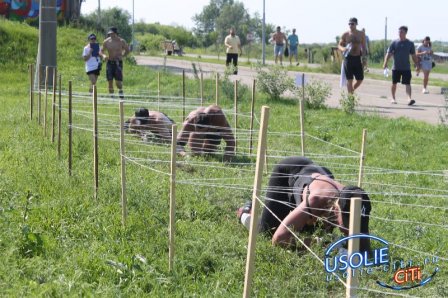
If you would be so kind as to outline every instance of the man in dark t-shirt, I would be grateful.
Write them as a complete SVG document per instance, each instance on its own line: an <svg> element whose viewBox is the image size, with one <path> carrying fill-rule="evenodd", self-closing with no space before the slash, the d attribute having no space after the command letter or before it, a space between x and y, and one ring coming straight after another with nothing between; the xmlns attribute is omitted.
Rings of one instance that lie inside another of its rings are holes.
<svg viewBox="0 0 448 298"><path fill-rule="evenodd" d="M416 101L411 98L411 86L410 84L412 76L411 72L411 68L409 59L409 55L411 56L417 69L419 68L417 57L415 51L415 47L413 42L406 38L407 33L408 29L406 26L401 26L399 29L399 39L393 41L389 47L384 61L383 67L385 70L388 66L388 61L393 55L394 61L392 71L392 86L391 91L392 95L392 99L391 103L396 104L397 102L395 97L397 85L398 82L400 82L406 86L406 93L408 97L408 105L414 105Z"/></svg>

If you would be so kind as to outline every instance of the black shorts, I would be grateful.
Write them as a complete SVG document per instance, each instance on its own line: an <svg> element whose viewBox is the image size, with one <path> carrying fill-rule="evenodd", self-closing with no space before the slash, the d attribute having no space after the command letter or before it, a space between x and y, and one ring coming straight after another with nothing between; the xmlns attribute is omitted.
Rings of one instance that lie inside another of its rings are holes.
<svg viewBox="0 0 448 298"><path fill-rule="evenodd" d="M123 62L121 61L108 61L107 64L106 72L106 76L108 81L112 81L114 79L117 81L123 81Z"/></svg>
<svg viewBox="0 0 448 298"><path fill-rule="evenodd" d="M398 84L396 83L400 82L405 85L410 85L412 74L410 70L404 70L406 71L400 70L392 70L392 80L393 84Z"/></svg>
<svg viewBox="0 0 448 298"><path fill-rule="evenodd" d="M233 65L236 66L237 66L238 60L238 54L231 53L227 53L226 56L226 63L227 67L233 60Z"/></svg>
<svg viewBox="0 0 448 298"><path fill-rule="evenodd" d="M94 74L94 75L99 76L100 74L100 70L99 69L95 69L97 70L90 71L86 73L87 75Z"/></svg>
<svg viewBox="0 0 448 298"><path fill-rule="evenodd" d="M347 81L348 80L353 80L354 76L357 80L363 80L364 78L364 72L361 59L361 56L354 56L348 55L344 60L344 69Z"/></svg>

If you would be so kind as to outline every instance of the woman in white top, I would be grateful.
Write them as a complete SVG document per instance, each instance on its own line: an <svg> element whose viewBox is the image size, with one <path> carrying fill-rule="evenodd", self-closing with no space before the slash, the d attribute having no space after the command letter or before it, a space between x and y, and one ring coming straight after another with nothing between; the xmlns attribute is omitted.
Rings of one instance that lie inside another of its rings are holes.
<svg viewBox="0 0 448 298"><path fill-rule="evenodd" d="M89 43L84 47L83 52L83 58L85 62L85 69L88 76L90 80L91 84L89 91L91 94L93 91L93 85L95 85L100 74L101 66L101 59L99 55L99 51L100 49L99 45L96 40L96 35L92 33L88 37Z"/></svg>
<svg viewBox="0 0 448 298"><path fill-rule="evenodd" d="M432 69L432 61L433 63L432 56L433 52L431 48L431 44L430 37L426 36L423 40L421 45L417 48L417 52L416 54L419 59L420 65L421 70L422 70L424 75L423 82L423 88L422 93L427 94L430 92L427 89L429 74Z"/></svg>

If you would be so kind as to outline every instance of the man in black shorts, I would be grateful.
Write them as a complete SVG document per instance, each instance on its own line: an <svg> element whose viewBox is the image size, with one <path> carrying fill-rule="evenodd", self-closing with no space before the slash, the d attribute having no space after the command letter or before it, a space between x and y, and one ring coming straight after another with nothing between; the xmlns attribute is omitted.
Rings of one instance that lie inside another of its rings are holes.
<svg viewBox="0 0 448 298"><path fill-rule="evenodd" d="M351 197L362 197L361 233L369 235L369 216L371 209L370 199L363 189L355 186L345 186L335 180L333 174L326 168L318 165L308 158L302 157L289 157L279 162L274 168L269 180L265 203L259 225L259 231L271 235L273 244L287 247L295 245L295 238L286 227L290 227L293 231L302 232L313 232L316 227L317 219L322 219L325 230L329 232L336 226L340 227L341 232L348 236L350 205ZM237 214L243 224L250 223L251 201L238 210ZM370 241L364 237L360 242L360 251L370 251Z"/></svg>
<svg viewBox="0 0 448 298"><path fill-rule="evenodd" d="M347 90L349 94L353 94L354 90L356 90L361 84L364 78L364 70L362 56L367 54L367 50L365 48L365 32L355 29L359 21L355 18L349 18L349 31L344 32L341 37L338 47L343 53L344 61L343 66L347 82ZM353 84L353 81L354 77L357 83Z"/></svg>
<svg viewBox="0 0 448 298"><path fill-rule="evenodd" d="M117 27L111 27L108 32L108 38L104 40L101 50L100 54L107 62L106 75L109 87L109 93L113 97L114 92L113 81L115 78L116 85L119 90L119 94L120 98L124 98L122 82L123 80L123 63L122 59L129 54L129 48L125 40L119 37ZM108 51L108 56L105 55L104 51Z"/></svg>
<svg viewBox="0 0 448 298"><path fill-rule="evenodd" d="M408 97L408 105L414 105L416 101L411 98L411 85L410 85L412 76L409 58L410 54L417 70L420 68L416 54L414 43L408 39L406 37L408 29L405 25L399 28L399 39L393 41L389 47L384 61L383 68L387 69L389 60L393 55L394 61L392 71L392 85L391 89L392 97L391 104L397 104L396 97L395 98L396 93L397 83L401 81L402 84L406 86L406 93Z"/></svg>

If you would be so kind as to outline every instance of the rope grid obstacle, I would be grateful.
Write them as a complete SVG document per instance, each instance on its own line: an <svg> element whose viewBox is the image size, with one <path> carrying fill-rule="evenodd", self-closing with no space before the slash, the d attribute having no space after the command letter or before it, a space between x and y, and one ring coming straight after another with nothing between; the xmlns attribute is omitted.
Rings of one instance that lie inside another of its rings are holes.
<svg viewBox="0 0 448 298"><path fill-rule="evenodd" d="M446 248L439 245L435 239L448 237L447 208L445 203L448 198L447 172L438 170L410 171L368 166L362 166L362 184L371 199L373 208L370 217L370 233L374 235L397 235L391 231L399 230L401 235L388 240L393 249L392 260L429 258L448 262ZM149 133L140 139L137 135L127 134L123 137L118 98L111 98L108 94L95 92L97 108L96 116L92 114L92 94L62 90L60 75L58 89L54 86L52 95L47 85L36 87L30 74L30 117L35 116L34 101L38 98L38 122L44 126L44 137L47 132L47 117L53 120L51 140L55 139L56 109L58 113L58 152L60 152L61 133L66 131L62 123L74 134L86 138L93 133L100 141L99 152L105 146L118 146L121 142L125 149L120 155L129 168L142 174L143 179L157 179L161 181L161 187L172 175L172 143L161 141ZM231 100L222 100L223 111L232 127L234 135L238 141L237 156L232 162L222 163L223 146L216 152L204 157L176 158L175 163L177 169L175 183L181 201L180 208L187 207L186 197L207 201L217 207L232 205L236 207L251 197L257 154L253 140L260 137L260 115L249 111L238 111ZM299 130L285 131L273 131L267 128L266 153L264 157L265 182L273 168L283 158L300 154L302 134L306 137L307 150L305 155L320 165L328 167L335 175L335 179L346 185L356 185L360 178L360 152L355 149L333 143ZM157 92L139 91L127 94L123 102L124 117L130 117L135 109L141 107L165 113L180 127L187 113L202 105L213 104L218 100L211 95L217 93L212 79L203 84L200 92L196 86L190 85L191 98L186 96L185 82L170 95L162 94L159 75L159 86ZM306 247L312 257L306 257L317 270L311 273L325 275L322 266L323 250L316 245ZM384 290L378 291L374 281L380 277L374 274L372 279L361 279L356 289L362 292L395 295L400 293ZM267 186L264 182L256 199L262 206L270 199L265 196ZM316 238L329 243L342 235L337 233L330 234L318 234ZM47 96L53 96L51 117L47 113ZM308 236L291 231L300 244ZM126 184L131 185L139 181L128 180ZM68 125L66 120L68 113L72 119ZM335 279L346 285L341 276ZM288 116L276 115L276 120ZM204 90L210 95L203 97ZM44 109L44 120L40 117ZM255 124L250 130L250 122ZM324 217L318 221L328 221ZM58 91L59 101L55 100ZM76 172L76 159L73 167ZM170 260L170 269L174 265ZM122 216L127 216L127 209Z"/></svg>

